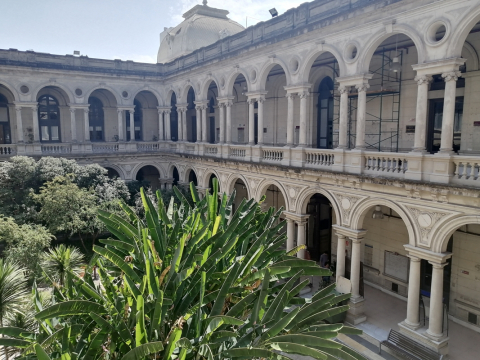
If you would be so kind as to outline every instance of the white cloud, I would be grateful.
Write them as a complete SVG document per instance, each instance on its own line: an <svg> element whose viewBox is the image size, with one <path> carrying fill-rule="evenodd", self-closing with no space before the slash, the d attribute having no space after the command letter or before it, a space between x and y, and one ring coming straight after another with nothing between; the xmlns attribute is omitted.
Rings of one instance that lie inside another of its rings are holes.
<svg viewBox="0 0 480 360"><path fill-rule="evenodd" d="M208 0L208 6L227 10L230 12L229 17L233 20L245 26L247 17L247 24L250 26L260 21L265 21L271 18L269 11L270 9L275 8L281 14L290 9L298 6L305 1L271 0L257 1L259 0L244 0L240 1L236 0ZM198 0L179 0L179 6L180 10L177 14L178 8L170 8L173 23L172 26L175 26L183 20L182 15L194 6L200 3Z"/></svg>

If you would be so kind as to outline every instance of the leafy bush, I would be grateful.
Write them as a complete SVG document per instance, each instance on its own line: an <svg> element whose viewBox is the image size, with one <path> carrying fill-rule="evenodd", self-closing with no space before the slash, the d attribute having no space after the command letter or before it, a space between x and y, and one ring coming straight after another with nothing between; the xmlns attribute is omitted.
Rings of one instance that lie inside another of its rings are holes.
<svg viewBox="0 0 480 360"><path fill-rule="evenodd" d="M26 357L76 359L194 359L289 359L292 354L306 355L318 359L365 359L345 346L332 340L339 333L359 333L356 329L326 322L329 318L349 308L338 304L349 298L350 294L335 296L331 286L322 290L308 300L297 296L308 280L301 281L302 276L323 276L331 273L314 262L293 257L298 248L288 253L281 249L287 237L280 231L284 225L278 221L282 210L262 212L259 204L252 200L244 200L232 215L233 194L229 199L225 193L218 201L216 179L213 193L200 200L192 183L191 190L195 205L191 206L178 189L173 189L180 202L179 207L171 200L168 207L164 206L161 193L157 192L157 208L142 190L145 217L140 217L122 202L123 216L101 210L98 216L115 238L100 240L105 246L93 246L98 258L95 264L101 277L98 284L88 275L82 277L67 271L68 286L55 285L51 306L44 308L39 301L35 302L37 310L38 331L29 332L7 327L0 329L0 334L10 336L1 340L0 344L18 347Z"/></svg>

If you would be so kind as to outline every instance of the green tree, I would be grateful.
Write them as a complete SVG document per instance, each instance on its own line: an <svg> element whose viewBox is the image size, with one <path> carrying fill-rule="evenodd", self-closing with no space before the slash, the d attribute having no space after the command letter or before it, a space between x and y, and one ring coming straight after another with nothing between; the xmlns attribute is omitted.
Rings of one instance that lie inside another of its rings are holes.
<svg viewBox="0 0 480 360"><path fill-rule="evenodd" d="M259 203L243 200L236 212L232 213L233 194L229 199L224 193L219 203L216 180L213 192L200 201L193 185L191 189L195 205L191 206L178 189L174 190L180 201L178 208L172 200L166 209L161 194L157 191L157 207L142 193L145 217L140 217L123 203L124 216L101 211L98 215L115 238L100 240L106 246L93 248L99 257L96 262L102 283L98 287L89 276L80 277L69 273L72 285L54 289L52 307L39 307L36 317L40 324L38 333L16 333L10 328L0 329L1 334L13 334L11 341L21 341L22 356L36 353L38 358L113 359L138 360L147 358L212 360L229 359L289 359L292 354L306 355L318 359L365 359L346 346L331 339L340 333L362 333L341 324L330 324L327 319L346 311L349 307L338 305L349 298L349 294L336 296L331 285L308 299L298 297L299 292L308 282L300 277L330 275L329 271L321 268L314 262L293 257L298 248L288 253L280 249L287 237L280 231L284 224L278 222L282 209L262 212Z"/></svg>
<svg viewBox="0 0 480 360"><path fill-rule="evenodd" d="M81 268L85 266L84 255L75 247L62 244L58 246L50 249L43 254L41 261L41 267L45 274L51 279L55 281L58 281L60 286L64 286L66 283L67 274L71 273L79 276L82 271L85 271Z"/></svg>
<svg viewBox="0 0 480 360"><path fill-rule="evenodd" d="M51 241L54 237L46 228L40 225L35 225L27 224L19 225L11 218L0 216L0 243L4 243L6 246L4 253L11 261L18 264L27 270L29 279L32 279L42 273L39 266L40 258L44 250L50 245Z"/></svg>

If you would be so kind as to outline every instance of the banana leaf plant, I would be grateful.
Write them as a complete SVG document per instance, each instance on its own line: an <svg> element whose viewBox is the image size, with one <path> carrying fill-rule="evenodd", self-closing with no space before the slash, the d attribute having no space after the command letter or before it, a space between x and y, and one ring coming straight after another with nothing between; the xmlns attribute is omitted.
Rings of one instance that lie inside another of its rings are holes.
<svg viewBox="0 0 480 360"><path fill-rule="evenodd" d="M331 272L321 268L314 262L294 257L299 248L286 252L282 248L286 240L279 217L282 211L272 208L264 212L254 200L243 200L234 214L231 209L235 194L218 196L218 185L215 178L212 192L201 199L192 183L190 187L194 204L190 204L177 188L175 194L181 201L177 208L172 198L168 206L163 205L161 193L157 191L157 206L141 191L145 216L141 218L123 202L124 217L102 211L98 215L113 236L100 241L103 246L94 246L96 257L83 277L69 271L65 288L57 284L53 287L51 307L43 308L35 287L37 331L32 332L16 328L0 328L0 345L18 349L18 358L46 360L113 359L134 360L149 359L208 360L231 359L288 359L300 354L316 359L360 360L365 358L334 339L339 333L358 334L359 330L339 324L330 324L328 319L347 310L348 306L338 305L351 295L334 295L332 286L323 289L310 298L299 297L299 292L309 283L308 276L328 276ZM89 275L94 265L101 279L96 281Z"/></svg>

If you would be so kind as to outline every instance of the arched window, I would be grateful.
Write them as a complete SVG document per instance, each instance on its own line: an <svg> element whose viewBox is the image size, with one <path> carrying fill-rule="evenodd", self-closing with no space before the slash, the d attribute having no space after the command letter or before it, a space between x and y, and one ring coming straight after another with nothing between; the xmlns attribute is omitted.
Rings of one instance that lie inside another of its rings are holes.
<svg viewBox="0 0 480 360"><path fill-rule="evenodd" d="M8 101L4 96L0 94L0 144L11 144L11 133L9 120L9 116Z"/></svg>
<svg viewBox="0 0 480 360"><path fill-rule="evenodd" d="M134 124L135 140L142 140L142 128L143 112L141 104L138 100L135 99L134 102L135 109L134 114ZM127 132L127 141L130 141L131 136L130 129L130 112L128 112L128 116L126 118L127 122L126 126Z"/></svg>
<svg viewBox="0 0 480 360"><path fill-rule="evenodd" d="M39 98L38 102L39 102L38 114L41 139L42 142L61 142L60 133L60 114L58 102L55 98L49 95L44 95Z"/></svg>
<svg viewBox="0 0 480 360"><path fill-rule="evenodd" d="M177 102L175 93L172 93L171 102L170 126L171 136L171 140L174 141L178 141L178 114L176 104Z"/></svg>
<svg viewBox="0 0 480 360"><path fill-rule="evenodd" d="M317 130L317 148L332 149L333 147L333 80L329 77L325 77L319 85L318 105Z"/></svg>
<svg viewBox="0 0 480 360"><path fill-rule="evenodd" d="M104 115L103 104L98 98L94 97L90 97L88 101L89 105L89 121L90 141L104 141Z"/></svg>

